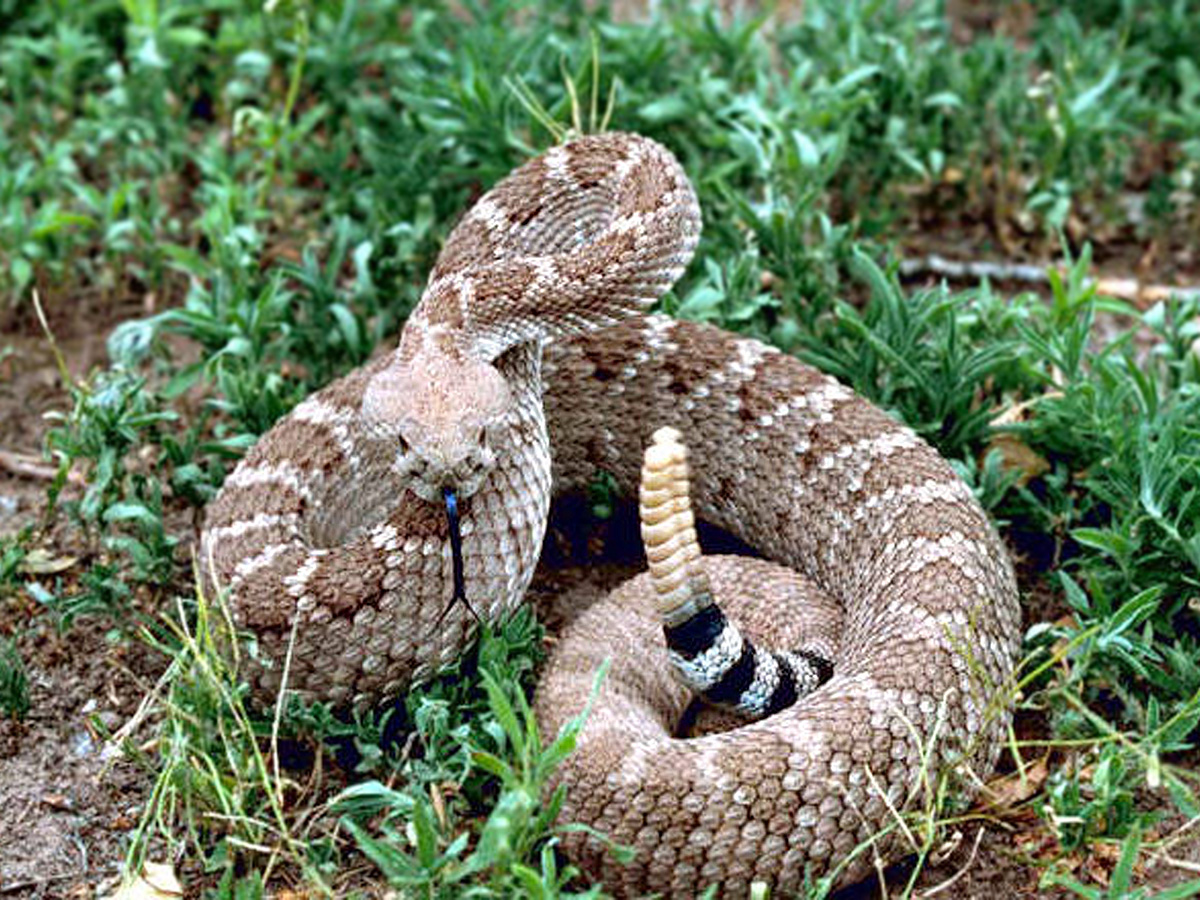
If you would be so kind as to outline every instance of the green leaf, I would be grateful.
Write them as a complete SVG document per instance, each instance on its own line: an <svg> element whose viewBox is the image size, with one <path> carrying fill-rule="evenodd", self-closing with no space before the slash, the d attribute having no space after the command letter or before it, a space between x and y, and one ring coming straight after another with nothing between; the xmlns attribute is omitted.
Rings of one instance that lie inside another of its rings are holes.
<svg viewBox="0 0 1200 900"><path fill-rule="evenodd" d="M798 129L793 129L791 135L797 151L797 155L801 165L808 169L815 169L821 163L821 153L815 142L806 134Z"/></svg>
<svg viewBox="0 0 1200 900"><path fill-rule="evenodd" d="M330 313L337 321L339 330L347 347L356 352L364 350L364 343L358 321L351 310L342 303L335 303L328 308Z"/></svg>
<svg viewBox="0 0 1200 900"><path fill-rule="evenodd" d="M208 43L208 35L201 29L189 26L180 26L167 29L166 35L169 42L185 47L194 48L203 46Z"/></svg>
<svg viewBox="0 0 1200 900"><path fill-rule="evenodd" d="M692 112L690 105L684 97L677 95L668 95L642 105L637 112L639 117L648 123L659 124L681 120L687 118Z"/></svg>
<svg viewBox="0 0 1200 900"><path fill-rule="evenodd" d="M880 66L871 64L858 67L843 77L833 85L833 90L837 93L848 93L854 88L873 78L882 71Z"/></svg>
<svg viewBox="0 0 1200 900"><path fill-rule="evenodd" d="M1159 891L1155 896L1154 900L1190 900L1200 895L1200 879L1195 879Z"/></svg>
<svg viewBox="0 0 1200 900"><path fill-rule="evenodd" d="M512 778L513 774L512 770L508 763L494 754L481 750L473 750L471 754L471 759L474 764L503 780L508 780Z"/></svg>
<svg viewBox="0 0 1200 900"><path fill-rule="evenodd" d="M488 697L489 709L501 726L504 732L514 749L520 753L524 745L524 734L506 690L490 671L483 671L482 678Z"/></svg>
<svg viewBox="0 0 1200 900"><path fill-rule="evenodd" d="M1057 575L1060 583L1063 588L1067 602L1075 611L1085 615L1091 615L1091 601L1088 596L1073 578L1067 572L1059 571Z"/></svg>
<svg viewBox="0 0 1200 900"><path fill-rule="evenodd" d="M1135 826L1126 837L1122 843L1122 850L1117 863L1112 872L1110 884L1110 893L1114 892L1122 896L1131 886L1133 867L1137 859L1141 843L1140 830Z"/></svg>
<svg viewBox="0 0 1200 900"><path fill-rule="evenodd" d="M378 866L380 870L389 881L399 886L413 883L413 879L417 877L418 868L411 856L394 846L391 842L378 840L351 819L343 819L342 823L354 838L360 850Z"/></svg>
<svg viewBox="0 0 1200 900"><path fill-rule="evenodd" d="M1108 621L1105 630L1105 636L1111 638L1119 635L1148 617L1157 609L1159 599L1165 591L1165 586L1160 584L1141 591L1123 604Z"/></svg>
<svg viewBox="0 0 1200 900"><path fill-rule="evenodd" d="M1070 531L1071 537L1083 545L1095 549L1119 559L1127 559L1136 548L1134 543L1123 535L1107 529L1091 528L1077 528Z"/></svg>
<svg viewBox="0 0 1200 900"><path fill-rule="evenodd" d="M18 289L23 289L33 280L33 267L29 260L22 256L15 256L10 263L10 271L13 279Z"/></svg>
<svg viewBox="0 0 1200 900"><path fill-rule="evenodd" d="M433 815L428 802L422 797L418 796L414 805L412 823L416 838L418 863L429 872L433 871L437 855L437 835Z"/></svg>
<svg viewBox="0 0 1200 900"><path fill-rule="evenodd" d="M949 91L943 91L931 95L924 100L922 105L928 108L938 107L943 108L958 109L963 106L963 101L956 93Z"/></svg>
<svg viewBox="0 0 1200 900"><path fill-rule="evenodd" d="M1116 81L1120 73L1120 63L1113 63L1098 83L1091 88L1078 95L1070 104L1070 110L1072 117L1077 117L1089 110L1100 101Z"/></svg>
<svg viewBox="0 0 1200 900"><path fill-rule="evenodd" d="M160 390L160 396L166 401L171 401L177 399L197 385L204 376L205 366L203 360L181 368L174 374Z"/></svg>
<svg viewBox="0 0 1200 900"><path fill-rule="evenodd" d="M524 891L524 896L530 900L545 900L550 896L542 882L540 873L529 867L519 863L514 863L509 868L510 873L514 876Z"/></svg>

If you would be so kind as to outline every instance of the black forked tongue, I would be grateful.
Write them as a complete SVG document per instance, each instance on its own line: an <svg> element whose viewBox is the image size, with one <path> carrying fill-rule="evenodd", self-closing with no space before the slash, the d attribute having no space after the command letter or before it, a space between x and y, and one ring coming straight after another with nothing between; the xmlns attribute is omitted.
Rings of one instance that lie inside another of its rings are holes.
<svg viewBox="0 0 1200 900"><path fill-rule="evenodd" d="M443 495L447 517L452 557L453 585L453 595L450 602L439 616L436 624L440 624L451 608L461 601L478 622L479 617L466 597L462 545L462 538L457 495L452 487L443 487Z"/></svg>

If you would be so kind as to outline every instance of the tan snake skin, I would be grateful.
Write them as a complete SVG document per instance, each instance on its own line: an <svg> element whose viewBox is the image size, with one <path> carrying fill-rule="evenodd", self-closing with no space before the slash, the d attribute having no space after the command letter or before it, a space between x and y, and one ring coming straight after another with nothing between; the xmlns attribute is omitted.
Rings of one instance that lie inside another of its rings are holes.
<svg viewBox="0 0 1200 900"><path fill-rule="evenodd" d="M466 594L479 614L496 619L519 605L539 554L551 495L580 489L602 468L629 494L636 490L643 446L659 424L678 427L693 457L692 498L697 514L805 576L842 615L832 680L780 714L731 731L686 741L669 737L687 696L667 671L648 664L665 656L652 598L622 591L586 612L559 639L534 701L547 735L582 708L601 657L615 658L601 698L561 776L570 784L565 819L588 823L639 849L635 863L622 869L579 833L567 837L568 852L618 894L659 891L685 897L714 882L736 897L756 878L784 889L800 885L807 864L817 876L891 819L879 789L898 807L918 791L922 752L935 732L939 750L985 773L996 757L1009 715L1000 688L1011 676L1020 625L1015 583L1004 549L970 492L928 445L837 382L765 345L704 326L639 314L682 273L699 235L699 214L692 188L673 157L653 141L621 133L580 138L522 166L483 197L453 231L395 351L357 370L299 405L257 443L208 509L200 553L210 582L229 589L236 622L256 634L263 659L246 673L260 698L278 693L289 642L293 645L287 687L309 697L363 705L402 691L460 653L475 627L470 612L453 598L448 520L437 492L453 486L460 498ZM714 592L753 639L783 650L797 638L805 603L763 612L755 602L767 577L726 579L710 570Z"/></svg>

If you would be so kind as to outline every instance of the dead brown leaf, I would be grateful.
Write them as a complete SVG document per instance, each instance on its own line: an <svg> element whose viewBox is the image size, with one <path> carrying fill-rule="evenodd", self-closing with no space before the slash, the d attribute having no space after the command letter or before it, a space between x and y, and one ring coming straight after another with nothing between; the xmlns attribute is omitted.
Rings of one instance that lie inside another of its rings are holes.
<svg viewBox="0 0 1200 900"><path fill-rule="evenodd" d="M1040 791L1048 776L1048 757L1044 756L1026 765L1023 771L1019 771L990 780L984 785L983 797L986 807L990 811L1003 813L1012 811Z"/></svg>
<svg viewBox="0 0 1200 900"><path fill-rule="evenodd" d="M173 867L169 864L145 862L141 876L126 880L108 900L167 900L183 896L183 889L174 872Z"/></svg>
<svg viewBox="0 0 1200 900"><path fill-rule="evenodd" d="M56 555L43 548L34 548L27 553L17 569L24 574L38 575L57 574L72 568L78 561L77 557L64 555Z"/></svg>

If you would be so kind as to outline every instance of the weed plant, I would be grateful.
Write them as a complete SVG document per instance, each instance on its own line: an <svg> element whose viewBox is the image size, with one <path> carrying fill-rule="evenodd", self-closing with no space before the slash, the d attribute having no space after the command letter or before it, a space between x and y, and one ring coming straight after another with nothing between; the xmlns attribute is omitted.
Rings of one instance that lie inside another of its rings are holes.
<svg viewBox="0 0 1200 900"><path fill-rule="evenodd" d="M29 687L24 662L13 640L0 640L0 716L20 721L25 718L30 709Z"/></svg>
<svg viewBox="0 0 1200 900"><path fill-rule="evenodd" d="M539 632L525 617L486 637L460 668L408 697L389 719L340 720L322 706L252 711L225 648L238 647L218 598L197 596L170 512L198 512L248 446L305 395L367 359L412 309L444 236L467 205L506 172L553 140L578 107L609 108L608 127L640 131L672 147L697 185L707 225L694 263L662 307L770 341L833 373L927 437L953 462L1003 529L1029 591L1050 597L1059 614L1028 629L1019 705L1049 720L1056 769L1033 803L1064 854L1116 842L1119 861L1103 893L1048 858L1046 880L1087 897L1130 888L1134 863L1155 841L1139 788L1195 817L1195 771L1186 765L1200 721L1200 370L1196 302L1166 301L1145 311L1096 295L1081 228L1175 241L1200 221L1200 22L1186 1L1043 4L1022 35L981 32L962 42L938 2L809 0L799 22L725 16L706 5L657 3L644 22L614 22L603 5L518 3L411 4L400 0L108 0L87 4L0 2L0 313L15 325L31 321L35 289L52 321L74 307L104 319L128 301L156 297L155 313L116 325L108 339L109 365L76 380L62 370L68 397L45 442L59 469L52 502L74 469L87 479L81 496L58 505L95 546L94 563L79 579L57 584L23 573L24 542L2 545L0 587L24 587L66 626L81 615L116 615L128 630L143 629L172 661L153 699L162 713L153 757L137 756L158 775L128 861L135 871L153 840L183 849L219 897L259 897L276 878L340 890L355 847L399 890L429 896L595 896L556 855L553 813L561 798L544 790L574 731L543 747L526 700ZM992 243L978 254L1063 247L1049 299L996 288L906 287L897 276L897 249L924 248L926 222L951 234L982 224ZM938 803L911 823L922 859L952 818ZM17 711L19 665L5 655L0 671L4 709ZM352 747L357 784L327 768L325 746ZM281 765L280 741L307 749L308 773ZM128 614L147 593L161 616L151 621ZM1011 744L1019 771L1039 746ZM390 751L384 736L400 729L413 737ZM1143 195L1142 215L1130 215L1129 192Z"/></svg>

